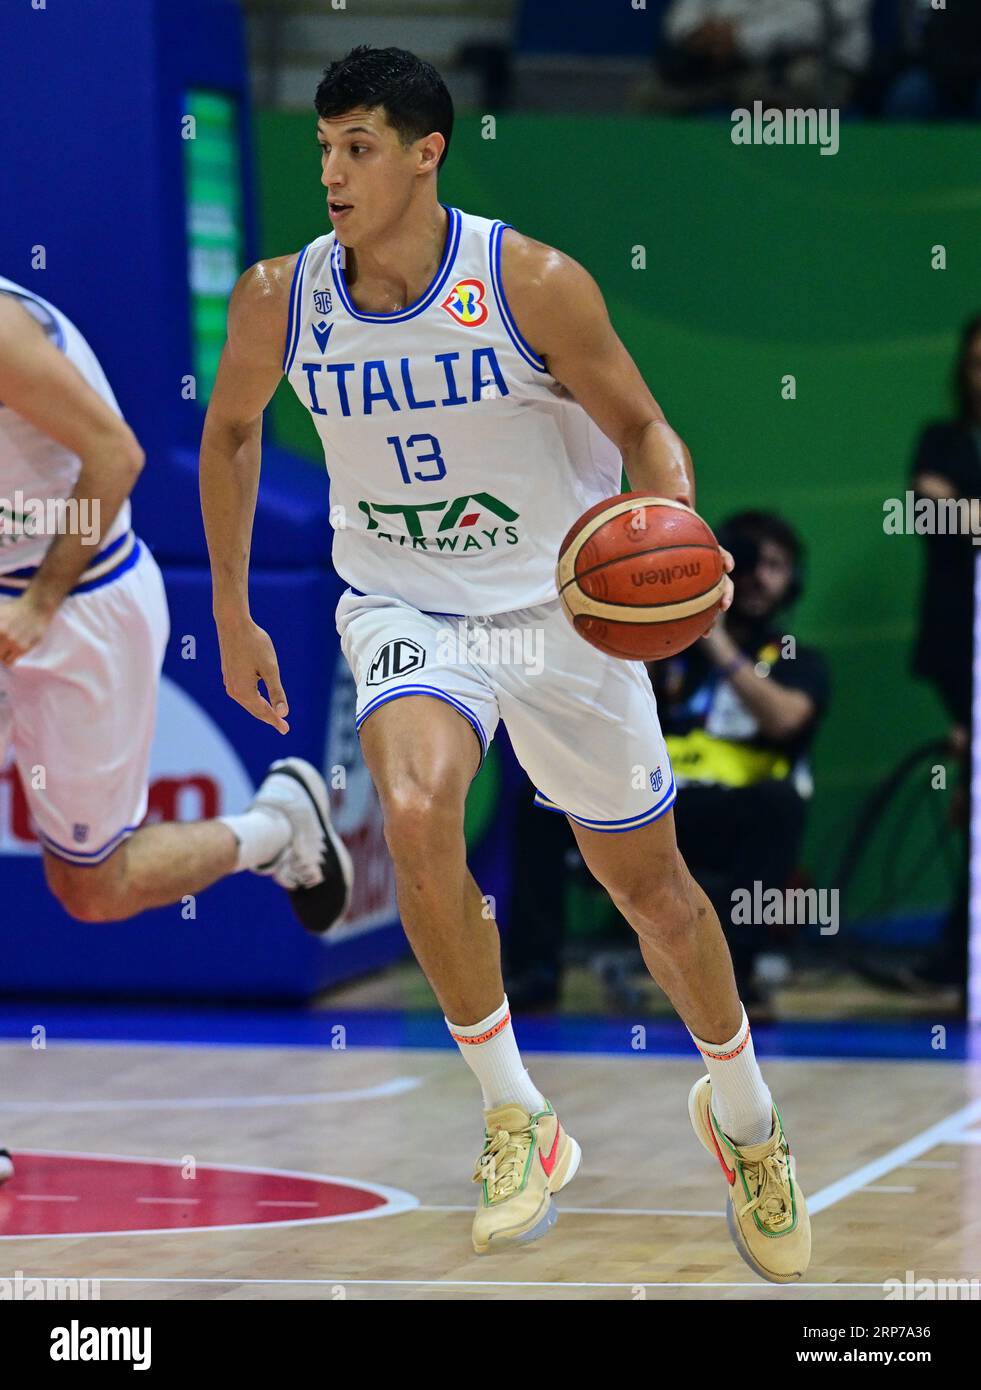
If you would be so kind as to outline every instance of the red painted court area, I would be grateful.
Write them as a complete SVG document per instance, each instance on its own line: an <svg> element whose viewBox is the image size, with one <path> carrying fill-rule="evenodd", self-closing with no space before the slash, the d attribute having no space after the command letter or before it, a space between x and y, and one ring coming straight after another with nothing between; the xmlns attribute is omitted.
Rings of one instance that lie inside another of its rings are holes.
<svg viewBox="0 0 981 1390"><path fill-rule="evenodd" d="M14 1153L15 1175L0 1191L0 1237L165 1231L349 1218L390 1206L384 1195L352 1182L288 1173L207 1165L190 1166L117 1157L21 1152Z"/></svg>

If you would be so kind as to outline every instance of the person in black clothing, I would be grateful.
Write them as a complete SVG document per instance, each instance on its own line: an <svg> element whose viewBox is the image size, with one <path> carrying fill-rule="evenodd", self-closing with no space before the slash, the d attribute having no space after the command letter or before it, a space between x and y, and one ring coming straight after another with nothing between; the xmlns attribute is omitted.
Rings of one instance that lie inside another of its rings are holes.
<svg viewBox="0 0 981 1390"><path fill-rule="evenodd" d="M962 763L962 782L955 795L951 818L966 838L970 749L975 564L980 551L969 532L925 535L926 563L918 632L913 653L913 671L934 686L951 721L949 735L951 747ZM972 529L978 530L981 493L981 314L968 321L963 330L954 373L956 419L927 424L919 439L912 467L912 487L917 498L967 500L973 509ZM918 973L927 982L966 984L968 937L968 869L966 852L955 904L932 956Z"/></svg>
<svg viewBox="0 0 981 1390"><path fill-rule="evenodd" d="M906 54L902 70L896 75L884 101L883 114L894 119L981 118L981 9L975 0L952 0L943 8L928 6L927 0L905 0L903 25Z"/></svg>
<svg viewBox="0 0 981 1390"><path fill-rule="evenodd" d="M970 534L936 534L924 536L927 546L926 570L913 663L915 673L934 684L952 721L954 742L965 743L970 722L974 565L978 550ZM912 485L916 496L934 499L964 498L976 503L981 497L981 314L969 320L963 331L955 371L957 419L927 424L917 444L912 471Z"/></svg>
<svg viewBox="0 0 981 1390"><path fill-rule="evenodd" d="M719 531L720 543L733 552L735 595L730 611L705 638L673 658L650 664L662 725L679 789L675 812L679 848L712 901L725 928L741 997L757 1018L765 1017L769 1007L765 986L754 978L755 959L769 943L764 924L733 924L734 892L787 888L797 866L812 786L807 752L830 695L827 667L819 650L797 644L778 622L778 616L801 593L802 544L793 529L777 514L749 510L731 518Z"/></svg>

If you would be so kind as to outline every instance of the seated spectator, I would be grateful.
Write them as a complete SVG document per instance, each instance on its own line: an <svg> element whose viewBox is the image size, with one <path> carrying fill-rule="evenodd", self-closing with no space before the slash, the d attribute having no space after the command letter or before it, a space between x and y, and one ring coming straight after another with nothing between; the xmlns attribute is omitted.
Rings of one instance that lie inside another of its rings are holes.
<svg viewBox="0 0 981 1390"><path fill-rule="evenodd" d="M970 749L975 564L981 552L969 530L958 534L925 534L927 553L918 632L913 655L913 671L933 685L950 719L949 738L963 766L960 825L966 836L968 826L966 810ZM922 432L915 453L912 471L912 486L917 498L964 499L973 504L972 527L978 529L981 519L981 318L978 314L964 326L955 368L956 417L951 420L930 423ZM957 889L957 899L932 958L919 973L929 982L964 984L967 968L968 918L967 854L962 880Z"/></svg>
<svg viewBox="0 0 981 1390"><path fill-rule="evenodd" d="M747 511L732 518L718 534L735 558L733 605L708 635L675 657L649 664L659 712L679 790L675 813L679 847L691 871L710 898L727 935L741 998L752 1017L765 1018L769 1005L766 986L753 975L757 958L770 944L764 923L733 925L734 891L760 885L759 902L768 889L786 889L798 863L812 783L808 763L808 748L828 701L829 685L825 660L816 649L785 641L778 617L799 595L802 546L791 526L774 513Z"/></svg>
<svg viewBox="0 0 981 1390"><path fill-rule="evenodd" d="M871 0L672 0L664 20L664 42L658 54L654 78L635 95L634 105L641 109L674 112L751 107L754 99L778 108L841 106L849 100L870 53L869 14Z"/></svg>
<svg viewBox="0 0 981 1390"><path fill-rule="evenodd" d="M884 115L899 119L981 118L981 7L976 0L950 0L944 10L933 9L928 0L907 0L906 29L907 62L887 93L883 106Z"/></svg>

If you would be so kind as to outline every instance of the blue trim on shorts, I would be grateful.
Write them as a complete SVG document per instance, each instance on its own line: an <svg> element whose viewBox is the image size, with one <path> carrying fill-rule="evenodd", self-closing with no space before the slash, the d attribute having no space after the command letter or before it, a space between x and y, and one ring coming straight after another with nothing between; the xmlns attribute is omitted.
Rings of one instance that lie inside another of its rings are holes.
<svg viewBox="0 0 981 1390"><path fill-rule="evenodd" d="M132 550L125 560L114 570L98 579L77 585L67 597L71 597L95 591L115 581L126 573L138 563L143 553L143 546L139 540L135 539Z"/></svg>
<svg viewBox="0 0 981 1390"><path fill-rule="evenodd" d="M136 831L140 827L134 825L122 829L100 848L93 851L83 851L67 848L60 845L38 828L36 832L44 847L56 857L77 867L96 867L109 858L124 838Z"/></svg>
<svg viewBox="0 0 981 1390"><path fill-rule="evenodd" d="M415 609L419 612L426 616L432 616L458 618L464 618L469 616L461 613L453 613L438 611ZM357 597L368 597L365 593L349 585L347 592ZM378 595L381 597L395 597L387 595ZM415 607L413 604L408 606Z"/></svg>
<svg viewBox="0 0 981 1390"><path fill-rule="evenodd" d="M649 810L633 817L621 820L607 821L590 820L576 816L552 802L536 789L534 804L542 809L566 814L570 819L586 828L602 833L624 833L657 820L671 808L677 796L677 786L672 772L671 784L664 797Z"/></svg>
<svg viewBox="0 0 981 1390"><path fill-rule="evenodd" d="M358 731L368 716L382 705L402 696L413 695L428 695L442 700L449 704L471 724L478 738L480 744L482 764L489 745L489 740L480 722L470 709L454 697L435 687L422 685L400 687L375 697L356 718L355 726Z"/></svg>
<svg viewBox="0 0 981 1390"><path fill-rule="evenodd" d="M136 565L143 552L141 543L132 531L127 531L94 557L88 569L103 564L132 539L132 549L117 566L98 578L86 582L83 577L65 597L72 597L94 591L115 581ZM0 594L18 598L27 591L22 581L29 581L37 572L40 566L31 566L15 571L10 571L0 577ZM5 584L3 580L12 578L20 580L22 584L17 586Z"/></svg>

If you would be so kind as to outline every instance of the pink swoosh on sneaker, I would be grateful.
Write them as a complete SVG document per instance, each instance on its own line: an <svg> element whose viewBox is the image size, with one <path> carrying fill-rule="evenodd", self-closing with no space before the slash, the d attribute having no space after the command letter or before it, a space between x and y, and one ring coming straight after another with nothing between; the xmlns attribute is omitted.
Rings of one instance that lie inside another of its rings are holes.
<svg viewBox="0 0 981 1390"><path fill-rule="evenodd" d="M708 1106L706 1109L706 1117L709 1129L718 1159L729 1184L731 1186L735 1184L736 1175L734 1170L728 1167L723 1156L716 1137L714 1125L712 1121L711 1111Z"/></svg>
<svg viewBox="0 0 981 1390"><path fill-rule="evenodd" d="M542 1166L546 1176L551 1177L557 1158L558 1145L561 1132L561 1125L557 1124L556 1132L551 1150L547 1158L539 1151L539 1155Z"/></svg>

